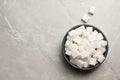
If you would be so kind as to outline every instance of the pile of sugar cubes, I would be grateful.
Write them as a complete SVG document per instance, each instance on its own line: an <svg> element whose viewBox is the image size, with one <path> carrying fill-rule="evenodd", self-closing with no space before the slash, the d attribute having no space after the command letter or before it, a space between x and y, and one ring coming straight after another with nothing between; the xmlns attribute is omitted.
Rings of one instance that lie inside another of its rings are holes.
<svg viewBox="0 0 120 80"><path fill-rule="evenodd" d="M73 30L71 30L68 34L67 39L65 43L65 54L69 56L70 58L70 62L71 62L76 65L80 68L85 67L85 68L90 66L94 66L98 63L102 63L105 58L103 54L106 51L107 41L103 40L104 36L103 38L103 35L96 30L93 31L93 27L86 27L86 28L83 26L81 26Z"/></svg>

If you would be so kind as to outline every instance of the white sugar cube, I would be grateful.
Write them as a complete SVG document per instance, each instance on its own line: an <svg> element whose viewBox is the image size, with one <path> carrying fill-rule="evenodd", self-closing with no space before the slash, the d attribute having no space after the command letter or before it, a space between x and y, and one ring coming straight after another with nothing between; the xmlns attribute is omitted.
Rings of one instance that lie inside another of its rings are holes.
<svg viewBox="0 0 120 80"><path fill-rule="evenodd" d="M103 40L100 41L101 46L103 46L103 47L107 45L107 41Z"/></svg>
<svg viewBox="0 0 120 80"><path fill-rule="evenodd" d="M90 35L93 31L93 27L87 27L86 29L88 33L89 31Z"/></svg>
<svg viewBox="0 0 120 80"><path fill-rule="evenodd" d="M101 54L102 53L97 51L93 56L93 58L94 58L98 59Z"/></svg>
<svg viewBox="0 0 120 80"><path fill-rule="evenodd" d="M105 58L102 54L97 52L93 57L97 59L100 63L103 62L103 61Z"/></svg>
<svg viewBox="0 0 120 80"><path fill-rule="evenodd" d="M72 39L75 35L76 37L76 33L75 30L73 30L69 32L68 34Z"/></svg>
<svg viewBox="0 0 120 80"><path fill-rule="evenodd" d="M67 40L72 41L72 39L68 34L67 39Z"/></svg>
<svg viewBox="0 0 120 80"><path fill-rule="evenodd" d="M81 44L82 46L89 43L88 39L83 38L81 41Z"/></svg>
<svg viewBox="0 0 120 80"><path fill-rule="evenodd" d="M84 66L84 61L80 60L76 60L76 65L81 68Z"/></svg>
<svg viewBox="0 0 120 80"><path fill-rule="evenodd" d="M105 58L103 55L99 55L98 60L101 64L104 60Z"/></svg>
<svg viewBox="0 0 120 80"><path fill-rule="evenodd" d="M96 50L94 49L92 49L88 52L90 57L94 55L96 52Z"/></svg>
<svg viewBox="0 0 120 80"><path fill-rule="evenodd" d="M71 63L76 64L76 60L72 58L70 60Z"/></svg>
<svg viewBox="0 0 120 80"><path fill-rule="evenodd" d="M97 41L93 41L89 44L91 44L92 48L101 48L101 44Z"/></svg>
<svg viewBox="0 0 120 80"><path fill-rule="evenodd" d="M72 50L71 56L72 58L76 58L76 57L80 56L80 54L78 50L74 50L73 52Z"/></svg>
<svg viewBox="0 0 120 80"><path fill-rule="evenodd" d="M85 67L89 67L89 65L95 66L98 62L101 63L102 63L105 58L103 54L106 50L107 41L103 40L104 36L103 37L102 33L98 33L95 29L93 32L93 27L86 27L86 28L83 26L81 26L73 30L68 33L67 39L65 43L65 54L69 56L70 58L70 62L77 65L77 66L81 68L83 67L87 68Z"/></svg>
<svg viewBox="0 0 120 80"><path fill-rule="evenodd" d="M82 39L78 36L74 38L73 41L78 44L80 44Z"/></svg>
<svg viewBox="0 0 120 80"><path fill-rule="evenodd" d="M89 66L88 62L84 62L84 66L85 68L88 67L89 67Z"/></svg>
<svg viewBox="0 0 120 80"><path fill-rule="evenodd" d="M83 52L84 50L83 46L79 46L78 50L79 52Z"/></svg>
<svg viewBox="0 0 120 80"><path fill-rule="evenodd" d="M75 28L76 34L77 32L80 36L85 30L85 27L83 26L78 27L76 30Z"/></svg>
<svg viewBox="0 0 120 80"><path fill-rule="evenodd" d="M70 45L71 44L73 43L69 40L67 40L65 44L66 47Z"/></svg>
<svg viewBox="0 0 120 80"><path fill-rule="evenodd" d="M90 7L89 11L87 12L92 15L93 15L95 11L95 7Z"/></svg>
<svg viewBox="0 0 120 80"><path fill-rule="evenodd" d="M98 40L102 40L104 38L102 34L100 33L98 33L97 38Z"/></svg>
<svg viewBox="0 0 120 80"><path fill-rule="evenodd" d="M78 46L77 45L72 43L72 44L69 45L68 48L70 51L73 51L78 49Z"/></svg>
<svg viewBox="0 0 120 80"><path fill-rule="evenodd" d="M84 29L83 27L80 27L76 29L75 30L78 35L81 35L83 33Z"/></svg>
<svg viewBox="0 0 120 80"><path fill-rule="evenodd" d="M84 26L80 26L80 28L83 32L85 29L85 27Z"/></svg>
<svg viewBox="0 0 120 80"><path fill-rule="evenodd" d="M97 64L97 60L94 58L90 58L89 63L90 65L95 66Z"/></svg>
<svg viewBox="0 0 120 80"><path fill-rule="evenodd" d="M66 49L65 54L71 56L72 54L72 52Z"/></svg>
<svg viewBox="0 0 120 80"><path fill-rule="evenodd" d="M84 51L80 53L80 55L82 59L87 58L89 57L89 53L85 51Z"/></svg>
<svg viewBox="0 0 120 80"><path fill-rule="evenodd" d="M92 32L93 37L94 36L97 36L98 32L96 30Z"/></svg>
<svg viewBox="0 0 120 80"><path fill-rule="evenodd" d="M86 23L88 22L89 18L89 16L88 15L84 15L81 20Z"/></svg>
<svg viewBox="0 0 120 80"><path fill-rule="evenodd" d="M90 31L89 33L86 29L83 33L83 36L88 37L90 36Z"/></svg>
<svg viewBox="0 0 120 80"><path fill-rule="evenodd" d="M85 44L84 47L85 50L88 51L92 50L92 46L88 43L89 44Z"/></svg>
<svg viewBox="0 0 120 80"><path fill-rule="evenodd" d="M98 53L99 51L102 55L106 50L105 47L100 47L102 48L98 48L97 51Z"/></svg>
<svg viewBox="0 0 120 80"><path fill-rule="evenodd" d="M93 35L89 35L91 36L88 36L89 41L96 41L97 39L97 37Z"/></svg>

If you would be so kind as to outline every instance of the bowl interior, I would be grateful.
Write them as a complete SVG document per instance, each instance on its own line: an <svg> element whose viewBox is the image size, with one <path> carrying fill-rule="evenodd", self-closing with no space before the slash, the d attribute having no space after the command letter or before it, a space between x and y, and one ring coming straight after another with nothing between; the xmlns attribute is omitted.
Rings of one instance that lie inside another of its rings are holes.
<svg viewBox="0 0 120 80"><path fill-rule="evenodd" d="M107 42L108 43L108 41L106 37L102 32L101 30L97 28L92 25L86 24L82 24L75 26L68 31L65 35L62 42L62 54L65 59L67 62L68 63L73 67L77 69L85 70L89 70L94 69L101 65L104 61L101 63L96 64L95 66L91 66L86 68L80 68L74 64L70 62L70 60L69 56L65 54L65 42L66 42L69 31L70 31L82 26L83 25L86 27L84 28L89 27L93 27L93 31L96 30L100 33L102 33L102 34L104 38L103 40L106 40ZM108 44L107 44L106 48L105 46L106 50L103 54L105 58L107 57L108 49Z"/></svg>

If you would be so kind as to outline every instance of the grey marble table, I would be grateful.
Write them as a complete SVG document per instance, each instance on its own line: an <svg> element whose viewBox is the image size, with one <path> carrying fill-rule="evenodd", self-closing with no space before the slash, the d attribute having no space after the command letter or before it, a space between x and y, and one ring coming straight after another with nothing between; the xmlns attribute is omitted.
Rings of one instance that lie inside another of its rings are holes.
<svg viewBox="0 0 120 80"><path fill-rule="evenodd" d="M119 54L120 48L120 31L119 33L120 27L120 1L118 0L0 0L0 80L120 80L120 52ZM87 13L90 6L95 6L96 10L94 16L90 16L90 20L89 20L88 24L92 24L96 26L102 30L105 34L107 36L109 43L109 52L108 56L106 60L100 67L93 71L88 73L84 73L76 71L67 66L62 57L60 52L62 39L67 30L71 28L75 25L83 23L80 20L83 15Z"/></svg>

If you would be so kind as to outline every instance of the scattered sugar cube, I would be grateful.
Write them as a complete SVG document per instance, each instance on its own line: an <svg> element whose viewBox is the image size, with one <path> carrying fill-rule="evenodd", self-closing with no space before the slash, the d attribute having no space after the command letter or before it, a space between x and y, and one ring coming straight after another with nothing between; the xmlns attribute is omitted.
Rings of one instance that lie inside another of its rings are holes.
<svg viewBox="0 0 120 80"><path fill-rule="evenodd" d="M90 65L95 66L97 62L98 61L94 58L90 58L89 63Z"/></svg>
<svg viewBox="0 0 120 80"><path fill-rule="evenodd" d="M78 36L74 38L73 41L78 44L82 43L81 42L81 38Z"/></svg>
<svg viewBox="0 0 120 80"><path fill-rule="evenodd" d="M85 15L84 15L81 20L82 21L86 23L88 22L89 18L89 16Z"/></svg>
<svg viewBox="0 0 120 80"><path fill-rule="evenodd" d="M98 33L97 38L98 40L102 40L103 39L103 35L100 33Z"/></svg>
<svg viewBox="0 0 120 80"><path fill-rule="evenodd" d="M92 15L93 15L95 11L95 7L90 7L89 11L87 12Z"/></svg>
<svg viewBox="0 0 120 80"><path fill-rule="evenodd" d="M81 68L84 66L84 61L80 60L76 60L76 65Z"/></svg>

